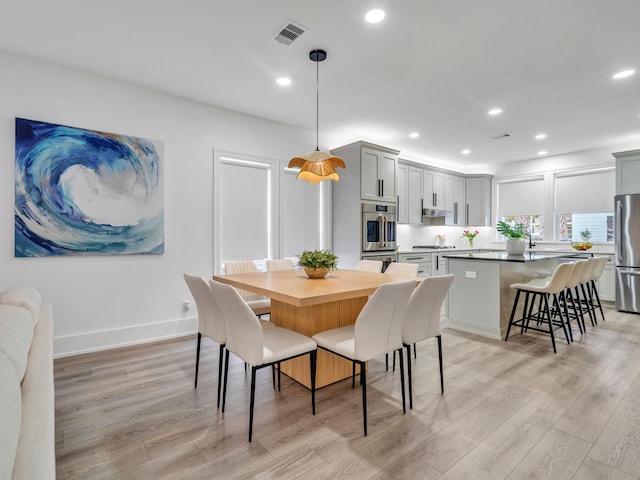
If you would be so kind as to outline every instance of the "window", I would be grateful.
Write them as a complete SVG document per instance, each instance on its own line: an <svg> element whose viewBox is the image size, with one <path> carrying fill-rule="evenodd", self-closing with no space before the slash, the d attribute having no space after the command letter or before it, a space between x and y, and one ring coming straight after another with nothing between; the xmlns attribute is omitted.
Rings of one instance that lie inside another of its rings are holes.
<svg viewBox="0 0 640 480"><path fill-rule="evenodd" d="M587 171L567 174L555 174L555 207L557 223L557 240L563 242L581 242L581 231L590 230L592 242L613 242L614 231L613 205L615 193L615 168L604 168Z"/></svg>
<svg viewBox="0 0 640 480"><path fill-rule="evenodd" d="M544 240L544 228L545 184L543 175L498 181L498 219L511 224L524 223L525 230L531 234L533 240Z"/></svg>
<svg viewBox="0 0 640 480"><path fill-rule="evenodd" d="M613 212L598 212L596 213L562 213L558 214L558 241L577 242L582 241L581 232L587 230L591 233L591 242L614 242L614 219Z"/></svg>

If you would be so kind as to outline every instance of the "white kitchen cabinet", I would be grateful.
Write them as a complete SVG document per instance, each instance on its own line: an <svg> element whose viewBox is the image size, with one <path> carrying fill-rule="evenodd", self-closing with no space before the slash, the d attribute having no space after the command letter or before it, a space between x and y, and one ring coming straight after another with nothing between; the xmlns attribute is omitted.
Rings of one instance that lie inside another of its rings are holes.
<svg viewBox="0 0 640 480"><path fill-rule="evenodd" d="M616 195L629 194L635 194L640 193L640 150L624 151L612 154L616 159Z"/></svg>
<svg viewBox="0 0 640 480"><path fill-rule="evenodd" d="M408 208L408 175L409 165L398 164L397 173L397 222L400 224L405 224L409 223Z"/></svg>
<svg viewBox="0 0 640 480"><path fill-rule="evenodd" d="M447 225L466 225L466 208L465 199L466 183L464 177L452 175L445 175L445 189L444 196L445 200L444 209L453 213L453 217L447 217Z"/></svg>
<svg viewBox="0 0 640 480"><path fill-rule="evenodd" d="M602 275L597 282L598 293L600 300L615 302L615 267L612 255L607 255L608 261L605 267Z"/></svg>
<svg viewBox="0 0 640 480"><path fill-rule="evenodd" d="M398 223L422 224L422 191L423 169L403 163L398 163Z"/></svg>
<svg viewBox="0 0 640 480"><path fill-rule="evenodd" d="M396 203L396 177L397 155L386 151L363 147L361 150L361 170L360 174L361 184L361 198L365 200L389 202Z"/></svg>
<svg viewBox="0 0 640 480"><path fill-rule="evenodd" d="M441 172L425 169L423 171L423 180L422 184L423 192L422 196L423 202L423 208L427 208L444 209L445 201L445 174Z"/></svg>
<svg viewBox="0 0 640 480"><path fill-rule="evenodd" d="M398 255L398 261L402 263L413 263L418 264L418 277L426 277L431 275L432 268L431 263L432 258L430 253L403 253Z"/></svg>
<svg viewBox="0 0 640 480"><path fill-rule="evenodd" d="M466 225L471 226L491 226L491 176L487 175L480 175L478 176L469 176L465 178Z"/></svg>

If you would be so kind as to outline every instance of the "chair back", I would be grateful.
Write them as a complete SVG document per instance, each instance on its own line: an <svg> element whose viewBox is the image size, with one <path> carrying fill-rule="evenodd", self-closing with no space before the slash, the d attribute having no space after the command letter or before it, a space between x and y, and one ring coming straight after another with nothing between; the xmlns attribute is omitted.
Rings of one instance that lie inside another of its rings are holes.
<svg viewBox="0 0 640 480"><path fill-rule="evenodd" d="M225 324L227 337L226 348L251 366L262 365L264 356L263 347L263 331L259 321L251 309L236 290L230 286L210 279L209 285L220 307Z"/></svg>
<svg viewBox="0 0 640 480"><path fill-rule="evenodd" d="M256 264L252 261L229 261L224 264L225 274L257 273L258 271ZM247 302L262 300L266 298L258 294L241 289L236 289L243 299Z"/></svg>
<svg viewBox="0 0 640 480"><path fill-rule="evenodd" d="M571 288L575 287L581 283L582 279L582 275L585 268L587 268L587 260L580 260L575 262L566 283L566 288Z"/></svg>
<svg viewBox="0 0 640 480"><path fill-rule="evenodd" d="M295 270L295 265L291 259L267 259L266 263L267 271Z"/></svg>
<svg viewBox="0 0 640 480"><path fill-rule="evenodd" d="M385 271L386 274L401 276L406 277L410 277L414 278L418 276L419 264L409 263L391 262Z"/></svg>
<svg viewBox="0 0 640 480"><path fill-rule="evenodd" d="M198 332L213 340L217 343L223 345L226 343L226 330L225 325L220 307L216 301L208 283L204 278L184 273L183 276L195 301L198 315Z"/></svg>
<svg viewBox="0 0 640 480"><path fill-rule="evenodd" d="M382 272L383 262L378 260L360 260L353 270L372 272L380 273Z"/></svg>
<svg viewBox="0 0 640 480"><path fill-rule="evenodd" d="M587 259L587 263L586 265L583 269L582 274L580 281L580 283L586 283L590 281L592 277L594 268L595 268L597 262L596 258L592 257Z"/></svg>
<svg viewBox="0 0 640 480"><path fill-rule="evenodd" d="M546 287L546 291L551 294L558 293L562 292L568 285L568 281L570 276L575 268L575 264L572 262L565 262L559 264L554 271L551 276L548 282Z"/></svg>
<svg viewBox="0 0 640 480"><path fill-rule="evenodd" d="M599 279L602 275L604 271L606 265L608 261L608 258L603 256L593 257L596 261L592 274L592 279L595 280Z"/></svg>
<svg viewBox="0 0 640 480"><path fill-rule="evenodd" d="M441 309L446 295L454 279L454 275L450 274L446 275L426 278L414 289L408 302L404 316L402 327L402 341L406 344L410 344L418 342L422 340L440 335L440 325Z"/></svg>
<svg viewBox="0 0 640 480"><path fill-rule="evenodd" d="M253 261L228 261L230 262L225 262L224 266L225 270L225 274L232 274L249 273L258 272L257 267Z"/></svg>
<svg viewBox="0 0 640 480"><path fill-rule="evenodd" d="M354 329L355 345L355 356L358 360L367 361L379 355L393 351L402 347L401 331L402 327L402 321L407 303L416 284L414 280L384 284L378 287L357 317Z"/></svg>

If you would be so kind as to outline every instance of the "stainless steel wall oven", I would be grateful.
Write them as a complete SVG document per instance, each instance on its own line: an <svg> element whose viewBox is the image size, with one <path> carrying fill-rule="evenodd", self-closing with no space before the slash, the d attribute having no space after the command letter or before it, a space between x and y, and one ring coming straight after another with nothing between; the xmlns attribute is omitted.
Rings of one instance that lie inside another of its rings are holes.
<svg viewBox="0 0 640 480"><path fill-rule="evenodd" d="M396 240L396 206L383 204L362 204L362 252L383 251L394 251L397 249Z"/></svg>

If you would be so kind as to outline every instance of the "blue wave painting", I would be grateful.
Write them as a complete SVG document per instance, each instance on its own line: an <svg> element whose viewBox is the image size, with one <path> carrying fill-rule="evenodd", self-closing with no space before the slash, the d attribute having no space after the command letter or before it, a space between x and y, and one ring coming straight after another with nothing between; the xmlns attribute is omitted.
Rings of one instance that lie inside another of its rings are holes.
<svg viewBox="0 0 640 480"><path fill-rule="evenodd" d="M159 254L164 252L164 198L161 156L164 147L160 142L24 119L16 118L15 166L15 257L100 254L104 255L127 254Z"/></svg>

